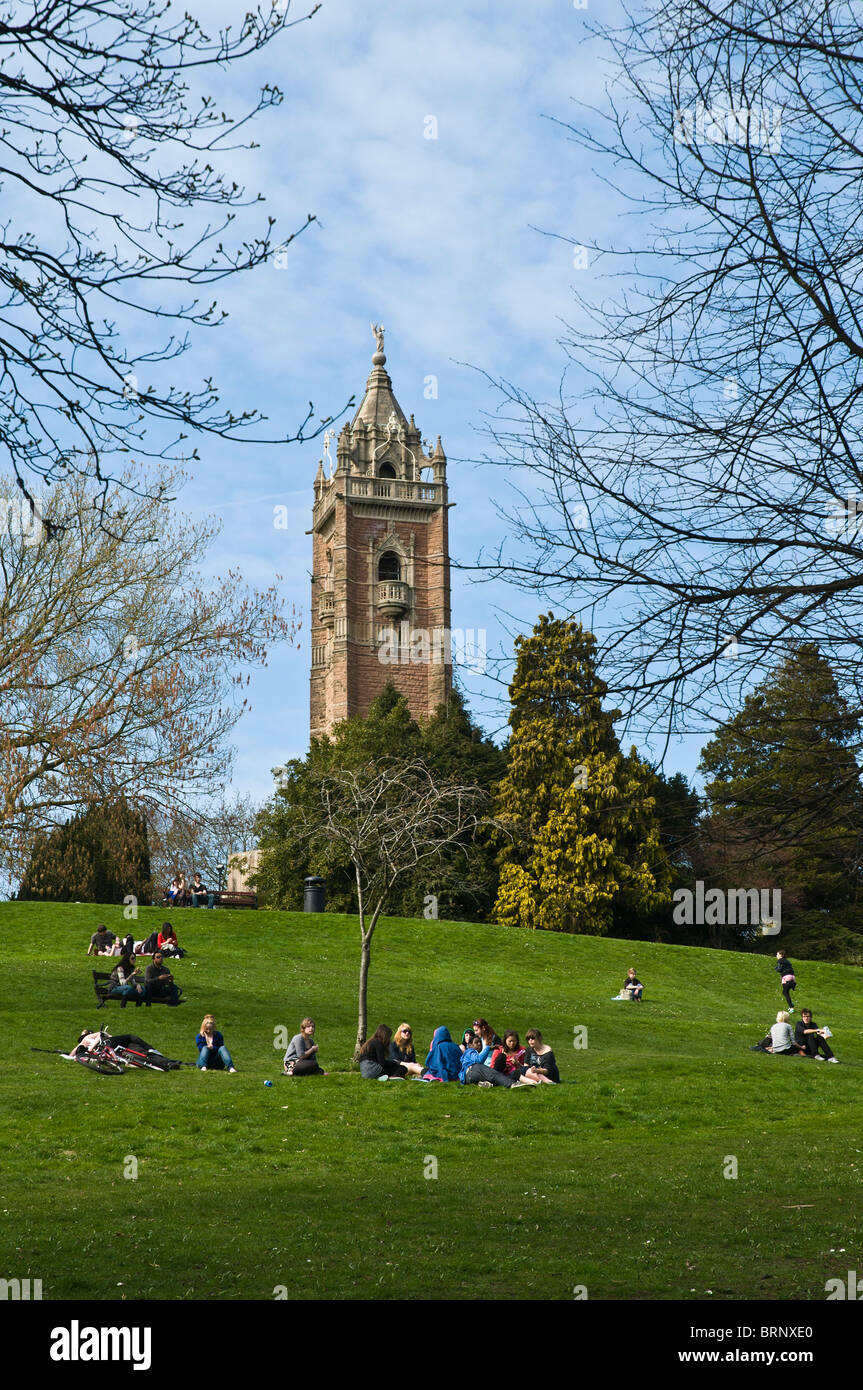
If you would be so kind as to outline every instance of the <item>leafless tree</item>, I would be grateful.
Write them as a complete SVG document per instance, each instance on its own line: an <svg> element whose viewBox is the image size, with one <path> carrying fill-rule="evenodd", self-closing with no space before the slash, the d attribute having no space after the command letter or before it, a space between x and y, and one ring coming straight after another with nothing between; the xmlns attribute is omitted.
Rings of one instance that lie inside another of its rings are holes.
<svg viewBox="0 0 863 1390"><path fill-rule="evenodd" d="M189 349L194 330L224 321L209 287L262 264L298 233L276 233L271 216L252 234L235 231L237 213L262 197L249 195L222 167L230 153L247 148L243 128L255 115L283 100L279 88L266 84L251 109L234 118L206 86L314 12L291 19L291 0L275 0L252 9L238 3L238 24L209 35L193 15L162 0L0 0L0 464L32 508L34 479L55 480L78 473L101 481L103 506L115 476L123 475L125 488L141 488L143 479L125 467L130 457L195 458L185 441L192 432L245 441L262 438L262 417L252 408L222 406L214 382L171 384L168 366ZM293 435L266 430L271 440L301 439L314 414L312 407Z"/></svg>
<svg viewBox="0 0 863 1390"><path fill-rule="evenodd" d="M361 944L355 1060L367 1035L367 993L372 937L398 878L422 864L436 865L451 846L466 845L482 822L489 795L482 788L452 780L437 780L423 761L390 759L359 767L319 775L313 805L304 811L305 832L322 866L331 853L349 858L355 876Z"/></svg>
<svg viewBox="0 0 863 1390"><path fill-rule="evenodd" d="M181 810L178 806L160 807L151 820L149 830L152 877L157 888L166 886L176 874L183 872L189 882L194 872L200 872L209 886L217 886L220 865L228 869L232 867L231 861L256 847L255 825L258 809L249 797L237 794L233 797L217 796L204 800L192 813Z"/></svg>
<svg viewBox="0 0 863 1390"><path fill-rule="evenodd" d="M294 639L297 628L274 584L265 591L247 590L232 572L208 588L200 580L200 567L216 531L212 522L183 518L151 488L139 494L118 488L106 494L113 521L106 529L92 503L97 484L80 477L55 490L52 505L57 528L51 542L36 532L0 531L0 859L14 862L26 853L33 834L89 806L125 800L151 820L155 814L191 813L224 786L231 764L230 732L246 708L247 669L263 662L270 642Z"/></svg>
<svg viewBox="0 0 863 1390"><path fill-rule="evenodd" d="M855 713L863 710L863 123L863 18L855 7L797 0L778 6L770 0L680 0L636 11L622 29L603 38L611 68L603 104L566 129L596 157L641 229L633 247L599 247L584 224L569 240L583 245L581 282L611 266L618 289L578 296L588 328L567 330L568 365L557 398L545 404L504 382L491 459L515 470L509 537L496 553L480 557L480 571L537 590L560 610L580 616L598 633L603 674L631 720L652 729L701 731L801 640L819 643Z"/></svg>

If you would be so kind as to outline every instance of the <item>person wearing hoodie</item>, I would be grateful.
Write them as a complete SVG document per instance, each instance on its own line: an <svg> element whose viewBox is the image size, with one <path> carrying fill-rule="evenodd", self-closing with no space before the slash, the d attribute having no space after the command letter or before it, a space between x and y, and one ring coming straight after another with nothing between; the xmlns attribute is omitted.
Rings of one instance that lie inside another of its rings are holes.
<svg viewBox="0 0 863 1390"><path fill-rule="evenodd" d="M453 1081L458 1078L463 1058L459 1048L452 1040L447 1028L442 1026L435 1030L428 1055L425 1061L423 1075L423 1080Z"/></svg>
<svg viewBox="0 0 863 1390"><path fill-rule="evenodd" d="M484 1087L499 1086L510 1088L516 1084L516 1079L501 1071L495 1070L486 1064L493 1050L492 1044L483 1045L479 1037L475 1036L467 1046L462 1058L458 1079L461 1084L473 1084Z"/></svg>

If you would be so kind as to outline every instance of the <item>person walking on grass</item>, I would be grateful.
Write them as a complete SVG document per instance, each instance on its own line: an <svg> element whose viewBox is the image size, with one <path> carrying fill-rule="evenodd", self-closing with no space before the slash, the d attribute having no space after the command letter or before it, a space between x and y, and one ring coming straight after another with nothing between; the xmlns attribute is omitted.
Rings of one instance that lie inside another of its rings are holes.
<svg viewBox="0 0 863 1390"><path fill-rule="evenodd" d="M776 963L774 968L780 975L782 991L790 1014L794 1012L791 996L791 991L795 989L797 984L793 965L787 958L783 950L778 950L776 954Z"/></svg>
<svg viewBox="0 0 863 1390"><path fill-rule="evenodd" d="M213 1070L226 1070L231 1073L237 1072L221 1031L216 1030L214 1016L210 1014L205 1016L195 1040L198 1051L197 1067L202 1071Z"/></svg>
<svg viewBox="0 0 863 1390"><path fill-rule="evenodd" d="M804 1054L816 1060L826 1060L837 1064L837 1059L826 1041L825 1031L815 1023L810 1009L802 1009L801 1018L795 1026L795 1042L804 1049Z"/></svg>
<svg viewBox="0 0 863 1390"><path fill-rule="evenodd" d="M313 1019L307 1017L302 1020L300 1032L291 1039L284 1057L284 1074L291 1076L325 1075L318 1062L318 1045L314 1040L316 1024Z"/></svg>

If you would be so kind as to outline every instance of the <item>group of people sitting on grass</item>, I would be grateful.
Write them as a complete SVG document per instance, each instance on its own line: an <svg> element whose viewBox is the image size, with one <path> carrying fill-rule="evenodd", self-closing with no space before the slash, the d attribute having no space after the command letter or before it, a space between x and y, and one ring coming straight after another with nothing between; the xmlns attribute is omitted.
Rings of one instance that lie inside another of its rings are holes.
<svg viewBox="0 0 863 1390"><path fill-rule="evenodd" d="M553 1051L543 1040L541 1032L534 1028L528 1029L523 1046L516 1031L507 1029L502 1038L481 1018L463 1032L461 1044L454 1044L447 1028L442 1026L435 1030L424 1063L418 1063L410 1023L401 1023L394 1033L387 1024L380 1025L362 1047L359 1058L360 1077L375 1080L388 1080L413 1078L425 1081L452 1081L484 1087L499 1086L507 1088L560 1083L560 1077ZM319 1065L314 1019L303 1018L299 1033L292 1037L284 1056L283 1069L285 1075L296 1077L327 1074Z"/></svg>
<svg viewBox="0 0 863 1390"><path fill-rule="evenodd" d="M91 937L86 955L109 956L119 956L152 955L157 949L165 955L181 957L187 953L180 948L174 928L169 922L164 922L159 931L154 931L145 939L136 941L131 931L123 939L109 931L105 924L100 924Z"/></svg>
<svg viewBox="0 0 863 1390"><path fill-rule="evenodd" d="M394 1036L388 1025L380 1025L361 1049L359 1063L361 1076L367 1079L388 1080L412 1077L425 1081L453 1081L485 1087L500 1086L507 1088L559 1083L560 1078L553 1052L543 1041L540 1031L531 1027L526 1034L523 1046L516 1030L506 1030L502 1039L482 1017L463 1033L461 1044L454 1044L449 1031L444 1025L435 1029L424 1063L417 1062L410 1025L400 1024Z"/></svg>
<svg viewBox="0 0 863 1390"><path fill-rule="evenodd" d="M768 1034L750 1049L785 1056L805 1056L834 1063L838 1062L826 1039L832 1035L829 1029L820 1027L814 1020L811 1009L803 1009L792 1033L789 1012L780 1010Z"/></svg>
<svg viewBox="0 0 863 1390"><path fill-rule="evenodd" d="M789 1016L795 1012L790 992L797 987L796 974L793 966L782 949L776 953L775 971L780 975L782 992L789 1009L778 1012L768 1034L759 1042L753 1045L750 1050L761 1051L781 1056L802 1056L834 1063L838 1062L826 1039L832 1035L829 1028L819 1026L814 1020L812 1010L808 1008L802 1009L800 1018L792 1031Z"/></svg>

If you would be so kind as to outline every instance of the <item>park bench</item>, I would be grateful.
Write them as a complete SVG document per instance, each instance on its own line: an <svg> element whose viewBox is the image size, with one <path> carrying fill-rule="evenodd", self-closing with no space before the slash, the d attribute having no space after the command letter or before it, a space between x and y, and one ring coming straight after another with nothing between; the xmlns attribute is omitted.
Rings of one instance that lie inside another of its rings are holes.
<svg viewBox="0 0 863 1390"><path fill-rule="evenodd" d="M97 1007L101 1009L111 998L124 1006L129 1000L117 996L111 996L111 977L109 973L92 970L94 989L99 1003ZM168 1003L166 998L154 996L150 1002L154 1003Z"/></svg>
<svg viewBox="0 0 863 1390"><path fill-rule="evenodd" d="M257 909L258 905L257 893L244 889L243 891L231 892L223 891L216 895L215 906L222 907Z"/></svg>

